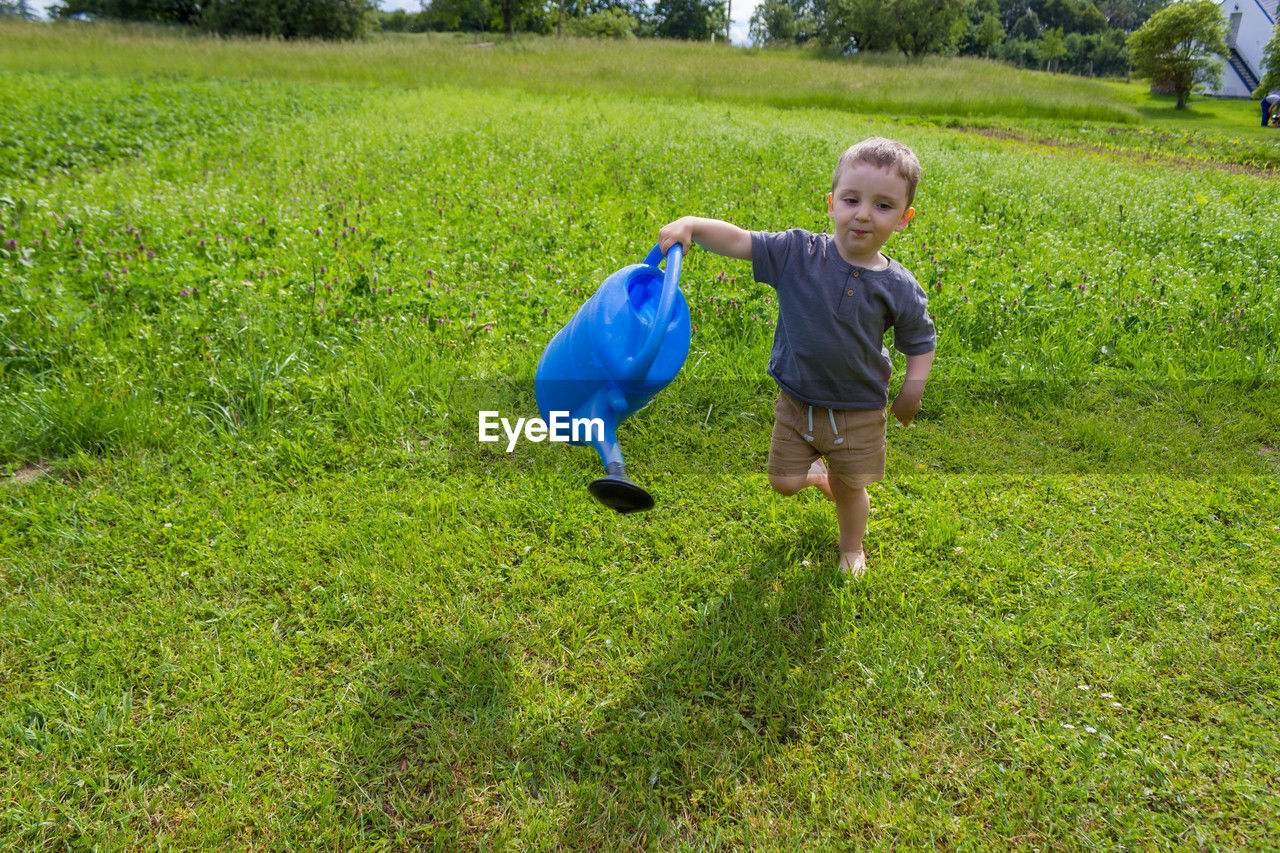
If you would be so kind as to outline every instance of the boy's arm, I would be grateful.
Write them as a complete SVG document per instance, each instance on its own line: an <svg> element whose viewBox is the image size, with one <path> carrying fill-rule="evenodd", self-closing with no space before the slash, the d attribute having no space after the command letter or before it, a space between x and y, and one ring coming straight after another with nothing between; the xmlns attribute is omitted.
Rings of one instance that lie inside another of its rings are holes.
<svg viewBox="0 0 1280 853"><path fill-rule="evenodd" d="M934 350L929 353L906 357L906 374L901 389L891 405L891 412L903 426L908 426L922 406L922 399L926 382L934 360Z"/></svg>
<svg viewBox="0 0 1280 853"><path fill-rule="evenodd" d="M687 253L691 241L717 254L742 260L752 260L752 244L750 232L724 221L697 217L683 217L666 225L660 230L658 243L663 254L675 243L680 243Z"/></svg>

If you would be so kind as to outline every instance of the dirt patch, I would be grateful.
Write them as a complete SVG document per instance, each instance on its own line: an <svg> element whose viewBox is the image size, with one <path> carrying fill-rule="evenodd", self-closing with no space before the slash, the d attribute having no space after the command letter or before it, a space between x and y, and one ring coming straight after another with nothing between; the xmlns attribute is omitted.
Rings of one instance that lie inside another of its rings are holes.
<svg viewBox="0 0 1280 853"><path fill-rule="evenodd" d="M19 484L29 484L35 481L44 474L44 470L38 466L33 464L27 464L13 473L11 478L11 482Z"/></svg>
<svg viewBox="0 0 1280 853"><path fill-rule="evenodd" d="M1275 447L1265 444L1261 444L1260 452L1265 460L1275 468L1280 469L1280 452Z"/></svg>
<svg viewBox="0 0 1280 853"><path fill-rule="evenodd" d="M966 133L980 135L991 138L1015 141L1048 148L1086 152L1114 158L1150 164L1154 163L1188 171L1195 171L1210 168L1231 173L1265 177L1276 177L1277 170L1211 160L1198 160L1153 152L1128 151L1077 143L1050 137L1037 137L999 128L958 126L951 129Z"/></svg>

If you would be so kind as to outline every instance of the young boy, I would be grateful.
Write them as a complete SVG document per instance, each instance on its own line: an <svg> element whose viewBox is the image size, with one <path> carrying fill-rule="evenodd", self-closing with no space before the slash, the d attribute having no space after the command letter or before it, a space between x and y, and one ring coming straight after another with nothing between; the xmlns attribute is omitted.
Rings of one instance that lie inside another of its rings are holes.
<svg viewBox="0 0 1280 853"><path fill-rule="evenodd" d="M905 381L890 410L905 427L919 411L936 344L925 293L908 271L880 251L893 233L905 230L915 211L912 205L921 169L914 152L897 141L874 137L850 147L838 161L828 202L832 234L817 234L800 229L776 233L750 232L726 222L695 217L681 218L661 228L658 242L663 251L678 242L688 251L691 242L724 256L752 261L755 279L776 289L779 313L768 370L779 386L767 471L772 488L786 496L813 485L835 503L840 533L840 569L857 578L867 571L863 542L870 510L866 486L884 478L888 390L892 363L882 340L887 329L893 327L895 347L907 357Z"/></svg>

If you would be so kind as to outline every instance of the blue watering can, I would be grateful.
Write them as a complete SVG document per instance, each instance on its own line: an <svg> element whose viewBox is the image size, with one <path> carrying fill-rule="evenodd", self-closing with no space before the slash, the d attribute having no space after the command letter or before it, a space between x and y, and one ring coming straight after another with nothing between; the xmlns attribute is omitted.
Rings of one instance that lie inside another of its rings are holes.
<svg viewBox="0 0 1280 853"><path fill-rule="evenodd" d="M566 412L575 425L569 443L595 446L607 473L588 487L594 498L623 514L652 508L654 501L648 492L628 478L616 433L618 425L641 408L676 376L688 356L691 332L688 307L678 285L683 249L678 243L667 251L665 272L657 266L664 258L656 245L641 263L629 265L611 274L548 344L538 363L535 375L535 396L543 420L550 424L553 412ZM579 419L599 419L604 429L576 430Z"/></svg>

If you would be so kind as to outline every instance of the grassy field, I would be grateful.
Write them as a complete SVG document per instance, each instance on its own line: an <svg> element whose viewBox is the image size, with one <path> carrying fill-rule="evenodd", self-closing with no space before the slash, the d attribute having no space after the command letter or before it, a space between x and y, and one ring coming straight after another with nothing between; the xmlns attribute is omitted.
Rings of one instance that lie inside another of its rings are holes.
<svg viewBox="0 0 1280 853"><path fill-rule="evenodd" d="M1216 145L1245 106L1193 103L1210 117L1165 126L1134 87L1010 72L1009 83L924 100L988 106L893 116L909 102L858 102L859 80L896 67L921 85L969 87L968 64L828 63L800 55L722 54L757 75L725 73L715 92L654 92L674 56L705 64L708 48L534 44L480 49L428 39L343 47L170 39L130 32L4 26L0 48L0 554L0 849L743 849L1264 849L1280 836L1277 653L1280 649L1280 394L1276 394L1280 184L1241 168L1278 144L1255 134L1239 150ZM917 424L890 432L890 478L873 488L869 579L848 585L835 573L835 517L816 494L781 500L765 484L773 298L744 265L694 250L682 278L695 328L690 360L677 381L622 429L629 470L659 498L654 512L621 519L586 496L599 464L589 450L525 444L510 454L475 440L479 409L532 415L531 376L541 348L606 274L643 256L668 218L696 212L763 229L825 226L824 192L838 151L871 132L903 138L926 164L914 222L889 248L925 286L940 331L938 363ZM1144 133L1154 129L1187 141L1177 169ZM1079 140L1097 126L1134 137L1113 150ZM610 55L600 82L572 83L573 58L588 68ZM972 127L1006 130L1050 146L971 133ZM839 74L842 100L832 101L822 74Z"/></svg>

